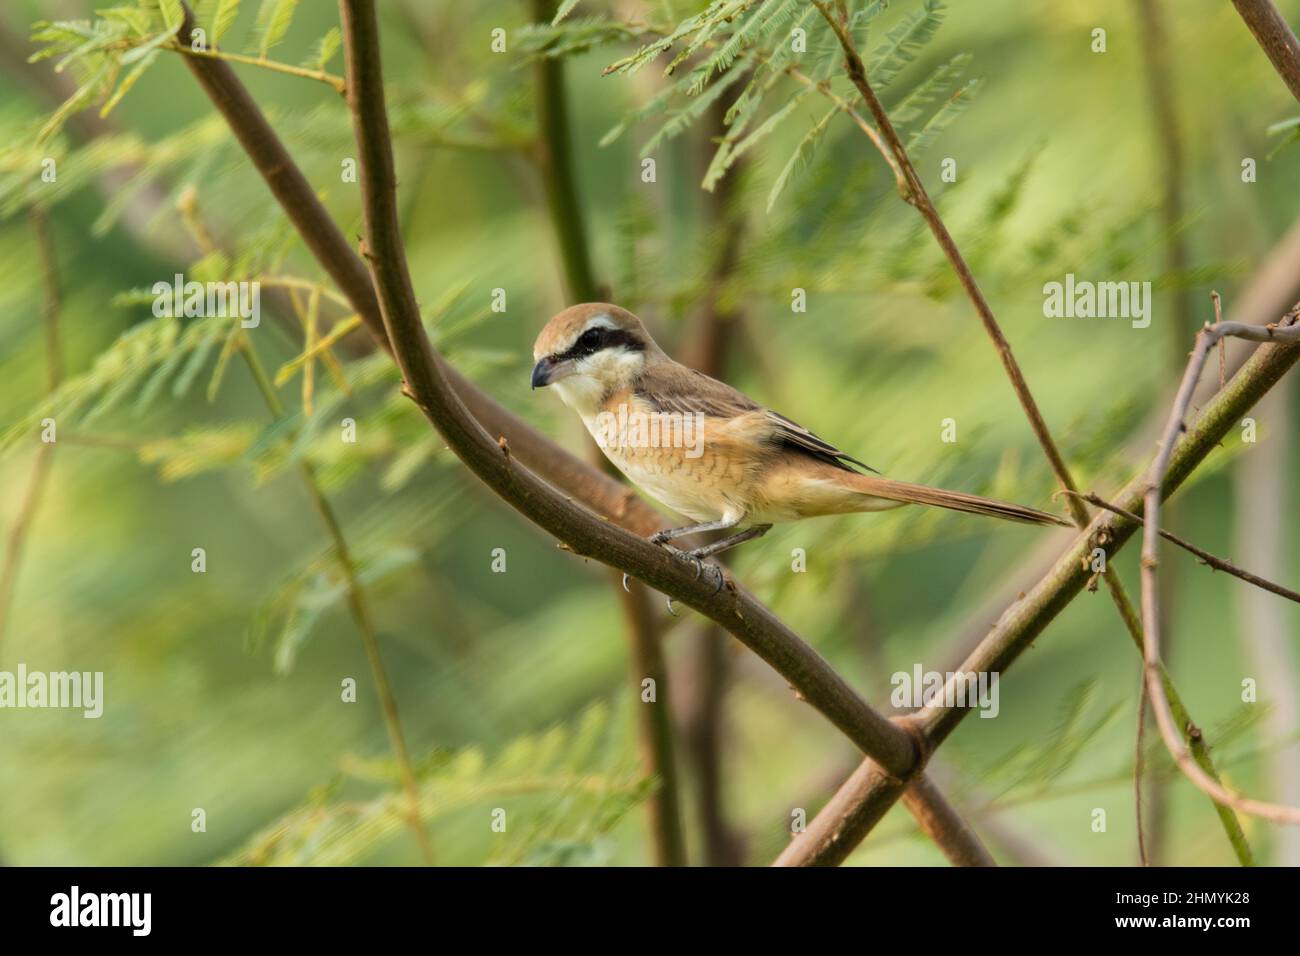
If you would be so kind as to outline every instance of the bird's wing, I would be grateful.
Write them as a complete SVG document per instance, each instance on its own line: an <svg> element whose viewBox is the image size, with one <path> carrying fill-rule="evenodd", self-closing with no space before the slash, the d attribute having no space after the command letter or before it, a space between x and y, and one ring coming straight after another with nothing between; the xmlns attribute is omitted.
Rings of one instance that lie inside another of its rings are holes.
<svg viewBox="0 0 1300 956"><path fill-rule="evenodd" d="M772 427L772 440L779 445L848 471L853 471L847 461L873 472L874 468L845 453L787 417L763 407L736 389L703 373L675 363L658 363L647 368L638 381L635 390L658 411L688 414L701 413L709 417L731 419L761 410Z"/></svg>
<svg viewBox="0 0 1300 956"><path fill-rule="evenodd" d="M849 471L854 471L845 462L850 462L872 472L878 473L876 469L849 455L797 423L771 410L767 410L767 414L778 427L782 441L787 446L806 453L817 459Z"/></svg>

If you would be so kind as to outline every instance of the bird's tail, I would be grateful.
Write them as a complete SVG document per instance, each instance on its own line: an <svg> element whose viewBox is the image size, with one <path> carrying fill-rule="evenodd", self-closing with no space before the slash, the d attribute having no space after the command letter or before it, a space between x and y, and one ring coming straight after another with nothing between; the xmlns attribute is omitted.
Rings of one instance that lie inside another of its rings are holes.
<svg viewBox="0 0 1300 956"><path fill-rule="evenodd" d="M1026 523L1072 527L1072 523L1057 515L1016 504L965 493L946 490L874 476L855 473L845 477L855 490L871 497L901 504L913 503ZM863 510L877 510L869 506Z"/></svg>

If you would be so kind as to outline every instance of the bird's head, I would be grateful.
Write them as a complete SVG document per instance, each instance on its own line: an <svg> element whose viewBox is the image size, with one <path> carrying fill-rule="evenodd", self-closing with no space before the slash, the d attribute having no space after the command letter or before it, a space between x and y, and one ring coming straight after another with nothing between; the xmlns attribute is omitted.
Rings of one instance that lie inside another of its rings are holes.
<svg viewBox="0 0 1300 956"><path fill-rule="evenodd" d="M537 337L534 348L535 364L530 382L534 388L554 385L563 401L581 413L591 413L609 395L631 385L647 364L663 354L635 315L617 306L604 303L587 303L565 309L550 320Z"/></svg>

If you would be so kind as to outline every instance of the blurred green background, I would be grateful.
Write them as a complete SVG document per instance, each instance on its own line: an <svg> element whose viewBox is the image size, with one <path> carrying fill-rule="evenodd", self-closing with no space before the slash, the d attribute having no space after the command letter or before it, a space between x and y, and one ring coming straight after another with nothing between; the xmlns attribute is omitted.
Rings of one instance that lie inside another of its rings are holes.
<svg viewBox="0 0 1300 956"><path fill-rule="evenodd" d="M360 562L405 733L431 808L428 829L438 863L645 863L650 860L635 720L640 703L616 595L603 569L568 554L481 487L398 394L395 369L341 346L350 396L318 365L310 414L297 376L278 387L288 415L272 423L245 366L232 360L209 398L219 347L193 360L193 385L138 402L142 381L87 415L125 371L108 367L85 408L60 424L45 495L32 517L0 646L0 669L104 671L107 703L99 721L65 711L0 711L0 859L9 864L203 864L219 861L418 863L421 856L395 813L396 774L361 642L340 593L327 538L295 466L312 462ZM970 54L971 103L916 153L918 167L989 298L1080 485L1106 496L1146 462L1184 357L1217 289L1227 313L1297 216L1298 152L1267 128L1300 112L1229 4L1212 0L1158 3L1180 148L1182 210L1169 226L1170 158L1148 85L1154 41L1135 0L1066 4L956 3L883 94L892 107L957 54ZM664 89L663 58L630 76L600 73L638 44L618 39L564 56L577 184L597 281L683 358L716 305L734 325L722 372L730 382L890 475L1052 508L1053 481L990 344L919 217L899 200L883 162L849 120L834 115L819 148L768 210L773 181L829 104L810 95L709 194L699 185L722 130L710 113L655 147L656 182L641 180L642 147L670 115L658 108L603 148L601 136ZM34 135L54 110L52 60L23 68L33 21L93 16L89 2L6 3L2 29L19 51L0 72L0 429L25 426L0 459L0 532L8 538L23 509L46 385L43 275L27 207L46 208L63 298L60 319L68 380L78 382L128 329L154 320L140 290L192 267L191 231L175 206L187 194L228 259L318 283L323 277L176 53L164 52L98 129L72 124L40 146ZM531 4L413 0L379 4L408 256L432 335L451 360L519 416L584 455L586 435L553 395L527 389L533 336L567 302L556 236L531 154L537 49L563 35L530 29ZM1077 598L1002 681L999 719L967 719L935 760L937 777L1001 861L1129 865L1137 860L1132 790L1139 661L1104 591ZM911 509L782 527L734 554L736 575L881 708L894 671L948 670L1070 535ZM721 812L741 862L765 865L786 845L793 809L814 813L856 764L854 748L750 652L725 639L721 665L704 665L702 620L686 611L664 634L691 862L704 862L697 759L688 744L705 695L720 701ZM1239 583L1171 552L1170 671L1230 784L1278 800L1297 781L1295 611ZM1296 389L1259 410L1257 443L1232 434L1169 509L1170 528L1262 574L1295 584ZM354 147L345 103L328 85L251 66L236 68L350 239L361 233L358 187L339 176ZM1235 859L1206 799L1174 774L1155 733L1148 734L1149 818L1161 863L1230 865ZM1153 282L1153 323L1043 317L1042 285L1071 273L1088 280ZM943 862L898 807L849 860L871 865ZM583 0L567 21L603 36L594 18L661 26L687 17L692 3ZM333 3L303 2L272 58L297 65L338 20ZM293 316L249 332L271 373L303 350ZM1273 827L1243 820L1261 862L1300 864L1300 847ZM223 47L257 49L257 4L248 2ZM896 0L873 27L869 51L922 5ZM800 88L787 79L764 109L772 113ZM1136 596L1136 548L1119 565ZM58 182L39 181L44 156L57 158ZM357 420L358 442L339 442L342 418ZM358 702L340 701L340 681L356 678ZM791 572L792 548L806 549L807 573ZM1272 548L1249 531L1262 525L1280 531ZM1242 703L1244 678L1258 681L1258 703ZM944 158L957 160L957 182L939 181ZM492 832L492 809L507 809L507 833ZM190 571L194 547L206 549L207 573ZM792 289L807 290L807 312L791 312ZM839 61L815 46L808 70ZM943 419L956 419L957 442L941 441ZM490 311L493 289L506 290L506 312ZM491 51L492 29L506 30L506 52ZM1245 157L1257 160L1257 182L1242 182ZM730 269L716 268L725 243L736 249ZM206 811L206 833L191 830L193 809ZM1294 24L1300 3L1278 3Z"/></svg>

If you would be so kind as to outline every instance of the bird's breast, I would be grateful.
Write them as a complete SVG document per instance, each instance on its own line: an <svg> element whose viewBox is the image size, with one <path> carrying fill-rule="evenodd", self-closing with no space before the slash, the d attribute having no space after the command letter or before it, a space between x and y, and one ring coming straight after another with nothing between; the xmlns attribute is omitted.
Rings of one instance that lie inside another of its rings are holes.
<svg viewBox="0 0 1300 956"><path fill-rule="evenodd" d="M748 493L755 462L733 443L723 440L721 422L703 415L660 411L629 389L609 396L594 413L583 416L584 424L610 461L653 498L675 511L698 521L710 521L729 515L747 513Z"/></svg>

